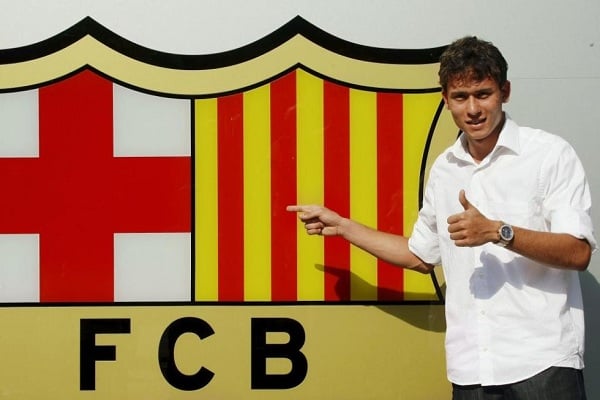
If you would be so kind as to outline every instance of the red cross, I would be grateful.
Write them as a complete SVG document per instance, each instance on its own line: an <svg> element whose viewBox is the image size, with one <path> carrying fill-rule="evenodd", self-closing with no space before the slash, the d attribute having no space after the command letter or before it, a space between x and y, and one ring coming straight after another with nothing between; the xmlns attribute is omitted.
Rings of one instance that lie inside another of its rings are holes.
<svg viewBox="0 0 600 400"><path fill-rule="evenodd" d="M0 202L0 233L40 233L40 302L92 302L113 301L114 275L114 252L113 237L115 233L138 232L191 232L191 157L113 157L113 116L112 83L89 71L83 71L76 76L39 89L39 158L0 158L0 180L2 187Z"/></svg>

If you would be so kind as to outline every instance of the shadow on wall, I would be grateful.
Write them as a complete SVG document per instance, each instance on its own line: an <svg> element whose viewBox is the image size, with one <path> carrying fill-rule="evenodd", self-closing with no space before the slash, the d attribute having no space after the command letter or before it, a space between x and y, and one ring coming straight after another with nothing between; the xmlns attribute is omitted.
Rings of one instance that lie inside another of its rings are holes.
<svg viewBox="0 0 600 400"><path fill-rule="evenodd" d="M419 329L435 332L445 332L446 328L443 300L430 300L432 301L417 301L395 304L396 303L386 304L383 302L372 302L376 307L382 311L395 317ZM353 286L360 291L371 292L375 289L373 285L352 272L348 275L347 270L338 267L316 264L315 268L337 278L335 288L338 293L343 293L344 288L350 286L350 280L353 280ZM392 289L387 289L394 294L389 296L391 298L397 298L401 297L400 293ZM442 299L445 295L445 281L439 289ZM410 293L403 294L414 298ZM437 279L442 280L439 276Z"/></svg>
<svg viewBox="0 0 600 400"><path fill-rule="evenodd" d="M584 369L587 395L588 399L600 399L600 380L597 379L600 374L600 346L598 342L600 335L600 313L598 309L600 305L600 285L594 275L588 271L584 271L580 276L583 297L585 310L586 337L585 350L585 360L586 368Z"/></svg>

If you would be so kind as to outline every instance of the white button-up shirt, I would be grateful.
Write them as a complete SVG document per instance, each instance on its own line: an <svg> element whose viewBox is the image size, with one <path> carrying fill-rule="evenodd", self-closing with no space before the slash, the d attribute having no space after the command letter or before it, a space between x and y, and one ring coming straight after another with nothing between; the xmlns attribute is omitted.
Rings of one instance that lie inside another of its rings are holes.
<svg viewBox="0 0 600 400"><path fill-rule="evenodd" d="M473 384L496 385L516 382L530 377L551 366L583 367L584 326L582 301L578 273L545 266L492 243L476 247L457 247L449 237L447 217L463 211L459 198L459 190L465 189L467 198L485 217L532 230L566 233L585 239L596 249L590 215L591 197L583 168L572 147L563 139L543 131L519 126L508 117L494 150L477 165L466 149L465 138L461 136L455 144L438 157L432 168L425 192L423 205L409 241L411 251L430 264L442 264L446 281L446 350L448 377L451 382L463 385Z"/></svg>

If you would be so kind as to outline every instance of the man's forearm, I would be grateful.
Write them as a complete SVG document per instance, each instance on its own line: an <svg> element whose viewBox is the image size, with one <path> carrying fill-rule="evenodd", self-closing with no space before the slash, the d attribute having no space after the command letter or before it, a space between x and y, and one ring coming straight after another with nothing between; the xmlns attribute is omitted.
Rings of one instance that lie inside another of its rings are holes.
<svg viewBox="0 0 600 400"><path fill-rule="evenodd" d="M513 227L514 233L514 238L507 248L521 255L539 262L558 268L582 271L586 269L590 261L591 255L591 248L588 242L584 239L579 239L569 234L545 232L539 232L517 227Z"/></svg>
<svg viewBox="0 0 600 400"><path fill-rule="evenodd" d="M342 223L338 226L338 234L355 246L367 252L380 259L392 264L425 273L430 272L433 266L425 263L411 252L408 247L408 239L402 236L376 230L349 219L344 219Z"/></svg>

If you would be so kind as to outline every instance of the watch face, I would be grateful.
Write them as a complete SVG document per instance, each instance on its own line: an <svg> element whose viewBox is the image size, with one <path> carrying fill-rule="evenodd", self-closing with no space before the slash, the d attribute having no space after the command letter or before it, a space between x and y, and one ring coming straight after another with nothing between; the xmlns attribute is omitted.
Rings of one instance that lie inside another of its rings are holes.
<svg viewBox="0 0 600 400"><path fill-rule="evenodd" d="M505 225L501 227L501 232L500 232L503 239L507 240L511 240L513 235L513 233L512 229L509 225Z"/></svg>

